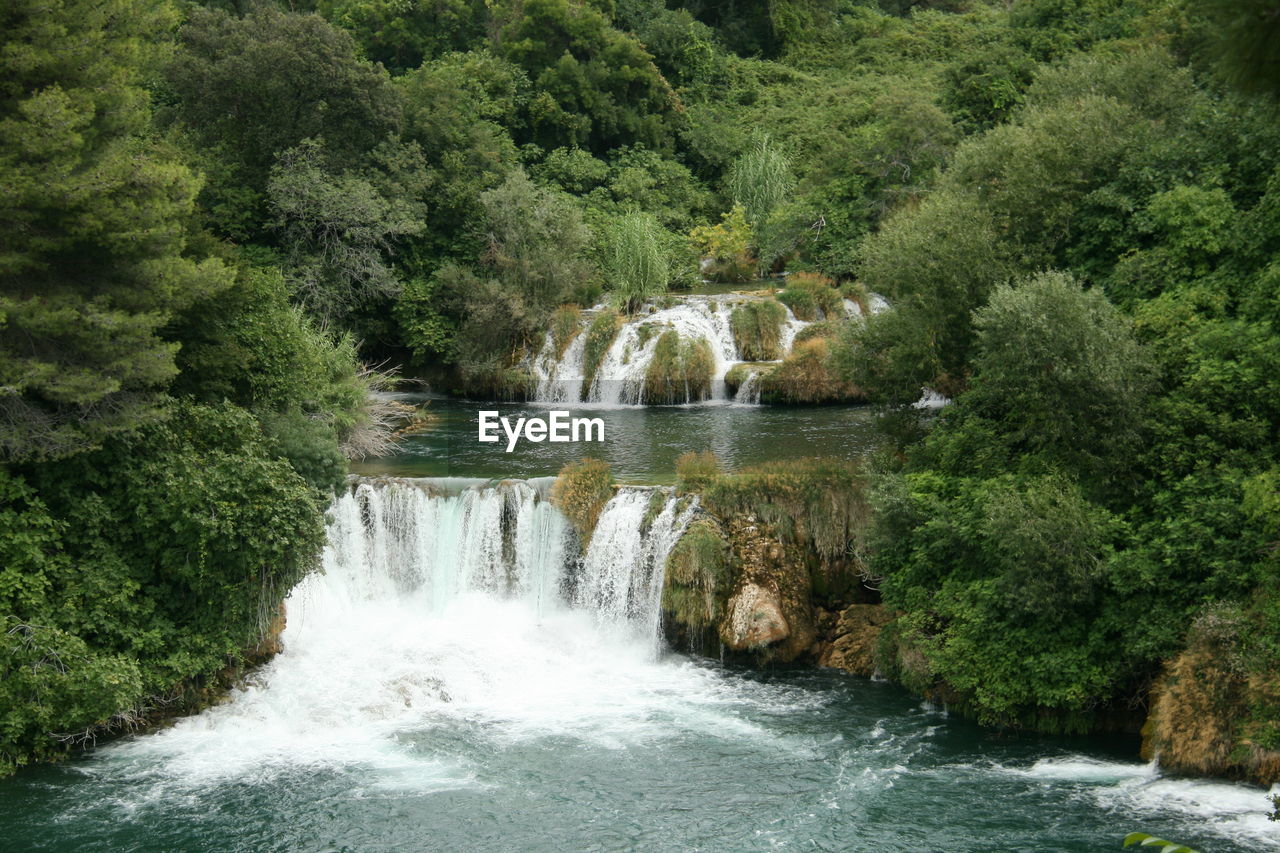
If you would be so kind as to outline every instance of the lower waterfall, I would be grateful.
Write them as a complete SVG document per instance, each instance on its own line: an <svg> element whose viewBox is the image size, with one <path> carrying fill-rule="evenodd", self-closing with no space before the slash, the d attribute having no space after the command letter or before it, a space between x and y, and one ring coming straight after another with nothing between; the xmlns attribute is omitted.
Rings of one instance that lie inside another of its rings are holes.
<svg viewBox="0 0 1280 853"><path fill-rule="evenodd" d="M323 571L307 577L289 596L282 652L222 702L156 731L112 742L82 759L20 775L0 797L0 823L8 850L163 850L167 851L442 850L547 853L566 851L1041 849L1049 814L1056 850L1116 850L1123 832L1136 828L1224 853L1274 849L1263 792L1225 783L1163 778L1152 767L1099 749L1081 756L1078 741L986 737L899 689L820 669L747 671L657 651L662 569L671 546L698 507L664 488L622 487L604 507L585 554L566 519L548 501L551 481L387 480L358 480L332 505Z"/></svg>

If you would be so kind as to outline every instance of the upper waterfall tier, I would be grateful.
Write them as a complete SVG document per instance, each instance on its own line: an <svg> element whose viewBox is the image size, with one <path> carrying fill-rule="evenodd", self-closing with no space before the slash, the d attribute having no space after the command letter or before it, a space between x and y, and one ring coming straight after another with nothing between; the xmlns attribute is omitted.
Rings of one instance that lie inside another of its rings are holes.
<svg viewBox="0 0 1280 853"><path fill-rule="evenodd" d="M744 362L733 333L732 314L736 307L766 298L748 294L729 294L713 296L697 295L664 298L661 304L649 304L624 320L588 380L587 353L588 330L601 307L583 313L577 332L558 354L554 335L548 331L541 350L531 359L528 366L537 382L534 400L549 403L587 403L607 406L651 404L646 388L664 332L674 331L684 345L705 345L710 364L699 362L699 368L708 368L704 381L685 380L682 388L677 386L674 403L693 403L707 401L734 402L734 395L727 390L724 377L735 364ZM779 332L782 357L789 352L797 333L810 323L798 320L788 307Z"/></svg>

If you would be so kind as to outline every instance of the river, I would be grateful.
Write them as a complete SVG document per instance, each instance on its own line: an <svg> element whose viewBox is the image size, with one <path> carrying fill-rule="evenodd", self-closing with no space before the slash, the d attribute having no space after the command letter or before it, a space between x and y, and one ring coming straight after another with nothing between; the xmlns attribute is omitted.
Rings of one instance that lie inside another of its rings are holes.
<svg viewBox="0 0 1280 853"><path fill-rule="evenodd" d="M361 482L334 504L322 573L308 577L289 597L285 650L225 703L159 731L116 740L62 765L28 768L0 783L0 847L6 850L199 851L918 851L1117 851L1125 832L1147 831L1215 853L1280 849L1262 790L1220 782L1168 779L1137 759L1135 738L1015 736L982 729L887 684L815 669L745 670L669 652L658 642L658 570L688 511L662 488L624 487L605 509L588 553L578 556L564 518L546 502L549 479L484 483L470 478L427 482ZM662 482L678 452L710 446L733 467L786 454L866 452L870 438L865 409L781 410L713 405L694 409L612 410L604 453L623 480ZM560 446L541 444L508 456L467 446L468 405L434 402L441 432L417 437L396 457L363 466L366 473L492 478L549 475L561 464Z"/></svg>

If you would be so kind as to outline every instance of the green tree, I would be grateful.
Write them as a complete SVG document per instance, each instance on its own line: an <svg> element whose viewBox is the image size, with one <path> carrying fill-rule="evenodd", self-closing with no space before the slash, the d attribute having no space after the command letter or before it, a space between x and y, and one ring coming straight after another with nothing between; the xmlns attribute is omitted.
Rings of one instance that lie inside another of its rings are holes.
<svg viewBox="0 0 1280 853"><path fill-rule="evenodd" d="M221 262L187 249L199 181L172 149L151 137L149 103L141 83L156 55L155 45L172 21L167 6L124 0L103 3L72 0L53 7L33 2L9 3L1 13L0 90L0 224L6 235L0 258L0 459L51 458L94 447L110 434L132 430L156 413L160 393L174 374L175 347L159 333L174 311L229 284L230 276Z"/></svg>
<svg viewBox="0 0 1280 853"><path fill-rule="evenodd" d="M336 175L327 170L325 152L318 140L305 140L301 145L282 154L267 186L270 209L288 264L287 272L296 300L325 325L340 321L355 309L379 298L394 297L401 286L389 259L397 242L424 231L424 207L415 200L398 194L413 191L412 178L418 174L416 146L409 152L408 179L386 181L386 191L368 177L348 172Z"/></svg>
<svg viewBox="0 0 1280 853"><path fill-rule="evenodd" d="M971 470L975 464L988 465L1001 458L1027 465L1046 465L1098 482L1119 478L1130 469L1146 414L1146 400L1152 388L1153 364L1136 339L1130 321L1116 310L1099 290L1084 290L1068 274L1049 272L1013 285L997 286L987 305L973 314L977 338L972 385L928 442L945 470ZM974 444L995 444L999 451Z"/></svg>
<svg viewBox="0 0 1280 853"><path fill-rule="evenodd" d="M317 15L286 13L271 5L261 3L242 18L212 9L193 8L180 33L180 46L164 75L174 97L173 114L220 166L213 171L217 182L209 186L210 204L225 211L218 224L231 233L248 228L250 234L263 217L261 206L270 173L279 155L308 139L324 139L333 163L350 169L401 125L401 104L385 70L360 59L354 39Z"/></svg>
<svg viewBox="0 0 1280 853"><path fill-rule="evenodd" d="M503 27L496 44L503 54L526 71L536 91L528 105L530 139L547 149L578 146L598 154L621 145L641 143L654 150L667 151L680 124L680 101L654 64L653 59L636 38L612 27L606 14L593 4L558 0L525 0L499 4L494 14Z"/></svg>

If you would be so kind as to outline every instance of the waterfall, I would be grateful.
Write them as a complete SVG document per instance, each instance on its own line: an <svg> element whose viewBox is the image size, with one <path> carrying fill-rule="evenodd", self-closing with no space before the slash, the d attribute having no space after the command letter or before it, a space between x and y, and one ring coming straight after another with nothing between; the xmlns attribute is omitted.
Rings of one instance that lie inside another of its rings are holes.
<svg viewBox="0 0 1280 853"><path fill-rule="evenodd" d="M579 330L562 354L557 354L553 335L548 331L541 351L531 363L531 370L536 381L535 399L541 402L554 403L575 403L581 401L584 378L584 354L586 335L584 328Z"/></svg>
<svg viewBox="0 0 1280 853"><path fill-rule="evenodd" d="M736 390L734 397L734 403L740 405L758 405L760 401L761 389L760 373L755 370L750 370L745 378Z"/></svg>
<svg viewBox="0 0 1280 853"><path fill-rule="evenodd" d="M657 639L664 565L668 554L696 509L696 501L678 501L670 488L622 487L604 507L588 550L582 556L566 519L547 499L551 478L539 480L479 484L463 480L359 480L333 503L321 575L306 579L295 595L306 599L306 608L319 602L339 608L371 599L410 599L427 615L438 615L465 594L522 601L541 614L553 608L576 608L591 613L599 628L632 632L648 641Z"/></svg>
<svg viewBox="0 0 1280 853"><path fill-rule="evenodd" d="M732 303L707 297L686 297L673 305L630 318L622 327L601 361L585 401L607 405L638 405L644 403L643 392L644 381L659 339L665 331L674 330L685 340L705 340L713 356L712 397L723 397L723 379L728 370L738 359L730 322Z"/></svg>
<svg viewBox="0 0 1280 853"><path fill-rule="evenodd" d="M624 487L604 506L583 564L580 581L574 599L576 605L594 612L601 623L615 626L626 625L657 642L664 566L671 549L684 531L697 507L692 499L682 510L671 489L647 487Z"/></svg>

